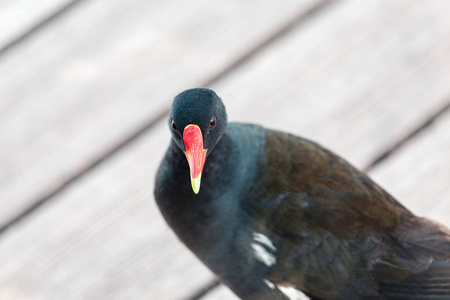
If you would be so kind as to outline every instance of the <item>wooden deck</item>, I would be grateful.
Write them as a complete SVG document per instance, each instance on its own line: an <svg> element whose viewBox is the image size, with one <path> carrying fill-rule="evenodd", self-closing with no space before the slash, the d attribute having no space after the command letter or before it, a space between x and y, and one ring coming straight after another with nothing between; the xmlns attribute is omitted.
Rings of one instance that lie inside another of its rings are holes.
<svg viewBox="0 0 450 300"><path fill-rule="evenodd" d="M167 112L173 97L186 88L202 86L213 88L224 99L230 120L256 123L310 138L333 150L364 170L414 212L450 225L450 32L450 1L350 0L285 0L281 5L275 1L139 0L124 1L94 0L31 0L0 1L0 206L0 299L191 299L214 280L214 276L182 245L164 223L153 199L153 184L156 169L170 139L166 123ZM222 285L205 293L201 300L237 299Z"/></svg>

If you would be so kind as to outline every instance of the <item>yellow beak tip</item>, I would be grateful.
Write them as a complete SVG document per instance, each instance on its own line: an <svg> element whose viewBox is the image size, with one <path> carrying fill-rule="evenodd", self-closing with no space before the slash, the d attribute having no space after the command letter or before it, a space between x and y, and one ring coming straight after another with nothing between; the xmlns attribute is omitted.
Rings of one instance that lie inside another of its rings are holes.
<svg viewBox="0 0 450 300"><path fill-rule="evenodd" d="M200 189L201 179L201 174L196 178L192 178L191 176L191 180L192 188L195 194L198 194Z"/></svg>

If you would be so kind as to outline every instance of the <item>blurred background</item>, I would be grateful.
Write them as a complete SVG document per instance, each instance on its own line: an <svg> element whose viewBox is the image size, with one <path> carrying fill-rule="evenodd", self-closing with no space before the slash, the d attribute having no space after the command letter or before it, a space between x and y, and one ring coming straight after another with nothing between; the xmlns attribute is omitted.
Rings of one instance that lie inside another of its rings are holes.
<svg viewBox="0 0 450 300"><path fill-rule="evenodd" d="M450 2L443 0L420 1L384 0L287 0L283 1L253 0L238 1L112 0L0 0L0 266L0 299L237 299L224 287L209 288L215 277L177 239L164 222L154 203L153 192L155 172L170 140L166 119L172 98L184 89L201 86L214 89L226 104L230 120L262 124L267 127L290 132L316 141L344 157L369 175L415 213L432 218L450 226L450 43Z"/></svg>

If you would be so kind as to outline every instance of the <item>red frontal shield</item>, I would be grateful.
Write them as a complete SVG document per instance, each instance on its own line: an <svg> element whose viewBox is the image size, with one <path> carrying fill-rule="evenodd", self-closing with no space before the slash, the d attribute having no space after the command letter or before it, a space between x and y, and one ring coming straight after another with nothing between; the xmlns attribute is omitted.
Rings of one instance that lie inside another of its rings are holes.
<svg viewBox="0 0 450 300"><path fill-rule="evenodd" d="M202 133L200 129L197 125L191 124L186 126L183 133L183 139L186 150L185 154L189 164L190 170L190 174L193 191L197 194L200 189L201 177L206 157L207 150L203 149L203 138Z"/></svg>

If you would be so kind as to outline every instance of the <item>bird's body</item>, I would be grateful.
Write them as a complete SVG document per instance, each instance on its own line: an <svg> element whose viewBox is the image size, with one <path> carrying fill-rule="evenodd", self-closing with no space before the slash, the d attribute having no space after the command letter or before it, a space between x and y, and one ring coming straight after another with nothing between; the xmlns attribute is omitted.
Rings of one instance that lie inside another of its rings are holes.
<svg viewBox="0 0 450 300"><path fill-rule="evenodd" d="M213 127L200 126L205 146L211 145L204 164L201 190L196 194L192 190L188 177L191 164L187 160L189 148L175 135L157 174L155 197L163 216L184 244L242 299L300 299L300 291L315 299L450 299L450 232L444 227L415 216L382 189L340 157L312 142L295 136L254 125L235 123L226 124L226 115L222 116L213 109L207 110L206 119L216 118L219 135L215 135ZM177 98L183 117L178 117L180 108L172 107L171 120L184 128L196 121L196 116L189 116L191 109L198 115L196 101L209 98L212 104L220 100L211 90L195 89L183 93ZM218 126L224 122L224 129Z"/></svg>

